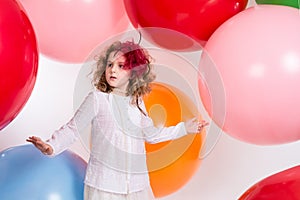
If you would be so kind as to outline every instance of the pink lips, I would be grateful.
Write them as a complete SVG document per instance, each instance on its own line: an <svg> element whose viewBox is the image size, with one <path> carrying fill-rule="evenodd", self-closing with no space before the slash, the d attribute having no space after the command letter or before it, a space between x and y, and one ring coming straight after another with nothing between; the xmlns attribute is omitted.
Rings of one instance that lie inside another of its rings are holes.
<svg viewBox="0 0 300 200"><path fill-rule="evenodd" d="M110 76L110 80L115 80L118 79L114 76Z"/></svg>

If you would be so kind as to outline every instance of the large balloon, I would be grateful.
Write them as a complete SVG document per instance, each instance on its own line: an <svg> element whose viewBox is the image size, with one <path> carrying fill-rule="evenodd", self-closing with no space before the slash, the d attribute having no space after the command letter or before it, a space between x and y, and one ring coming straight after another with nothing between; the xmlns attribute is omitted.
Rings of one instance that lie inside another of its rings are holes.
<svg viewBox="0 0 300 200"><path fill-rule="evenodd" d="M248 0L217 0L213 1L201 0L191 0L183 2L182 1L166 0L148 0L144 1L136 0L124 0L127 13L132 23L135 28L146 28L141 30L141 31L146 39L157 45L168 49L186 51L201 49L201 45L197 44L197 42L203 45L217 28L225 21L242 10L244 10L247 4Z"/></svg>
<svg viewBox="0 0 300 200"><path fill-rule="evenodd" d="M5 199L9 200L20 199L27 200L58 199L83 200L83 191L84 185L83 181L85 174L86 166L86 162L78 156L70 151L66 151L59 155L53 158L49 158L41 153L32 145L23 145L10 148L0 152L0 199Z"/></svg>
<svg viewBox="0 0 300 200"><path fill-rule="evenodd" d="M264 179L260 181L248 189L238 200L295 200L300 199L300 189L299 191L300 183L300 166L296 166L289 169L279 172Z"/></svg>
<svg viewBox="0 0 300 200"><path fill-rule="evenodd" d="M200 93L206 108L211 113L211 102L218 102L217 96L211 96L208 89L210 85L205 85L214 74L210 73L209 68L216 67L221 77L225 94L225 119L224 124L217 118L213 118L223 129L228 134L240 140L251 143L262 145L282 144L295 141L300 139L299 131L300 127L299 119L300 113L300 94L297 89L300 84L300 29L299 10L288 6L261 5L250 8L234 16L219 27L208 41L201 59L199 70L200 70L199 83ZM215 84L210 80L211 85ZM213 62L206 62L209 60Z"/></svg>
<svg viewBox="0 0 300 200"><path fill-rule="evenodd" d="M200 163L199 156L204 139L203 134L190 134L188 135L173 141L162 142L157 144L146 144L147 160L151 185L155 196L160 197L174 193L186 184L194 174L198 168ZM169 85L160 83L152 83L152 92L144 98L146 107L150 117L152 118L156 126L169 126L176 125L177 123L199 115L196 107L190 99L178 89Z"/></svg>
<svg viewBox="0 0 300 200"><path fill-rule="evenodd" d="M93 48L98 44L115 34L127 29L129 23L122 0L74 0L70 1L62 0L45 0L41 1L31 0L20 0L26 9L36 31L39 46L41 53L54 59L65 62L83 62Z"/></svg>
<svg viewBox="0 0 300 200"><path fill-rule="evenodd" d="M267 4L282 5L290 6L292 7L299 8L299 2L300 4L299 0L256 0L256 3L259 4Z"/></svg>
<svg viewBox="0 0 300 200"><path fill-rule="evenodd" d="M32 92L36 79L38 67L38 55L37 44L35 34L31 24L22 6L15 0L1 0L0 3L0 75L0 130L7 126L18 114L26 103Z"/></svg>

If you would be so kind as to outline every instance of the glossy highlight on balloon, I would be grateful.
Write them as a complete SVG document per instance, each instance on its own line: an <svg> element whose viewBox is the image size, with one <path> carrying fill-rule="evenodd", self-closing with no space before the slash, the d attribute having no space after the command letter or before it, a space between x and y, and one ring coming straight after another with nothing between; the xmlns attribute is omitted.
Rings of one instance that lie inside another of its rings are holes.
<svg viewBox="0 0 300 200"><path fill-rule="evenodd" d="M206 44L204 53L202 55L199 67L199 71L205 71L205 69L210 67L207 60L211 59L219 74L223 82L225 95L225 122L221 124L218 118L213 119L220 125L224 132L235 138L245 142L261 145L271 145L287 143L296 141L300 139L299 131L300 127L298 119L300 112L299 106L300 98L298 91L298 85L300 85L300 29L299 10L288 6L262 5L249 8L234 16L219 27ZM203 84L200 77L199 85L200 93L206 108L210 108L208 97L211 95ZM203 78L209 79L210 75L209 71ZM210 96L217 102L219 96ZM217 113L211 116L218 116Z"/></svg>
<svg viewBox="0 0 300 200"><path fill-rule="evenodd" d="M86 167L86 162L76 154L70 151L66 151L59 155L53 158L50 158L44 155L32 145L23 145L19 146L15 146L0 152L0 199L21 199L26 200L59 199L82 200L83 198L84 179Z"/></svg>
<svg viewBox="0 0 300 200"><path fill-rule="evenodd" d="M199 155L204 139L204 134L190 134L188 135L173 141L169 141L156 144L146 144L147 158L147 162L152 189L156 197L162 197L173 193L178 190L186 184L197 170L200 164ZM160 83L152 83L152 92L144 98L146 108L149 115L153 120L154 124L157 126L170 126L175 125L180 122L193 117L198 116L197 109L190 100L184 93L172 86Z"/></svg>
<svg viewBox="0 0 300 200"><path fill-rule="evenodd" d="M124 0L124 2L127 14L132 24L136 28L141 28L141 32L147 40L161 47L168 49L179 51L193 51L201 49L201 45L204 45L214 31L224 22L228 19L246 8L248 0L217 0L213 1L203 0L176 1L172 0L149 0L145 1L135 0Z"/></svg>
<svg viewBox="0 0 300 200"><path fill-rule="evenodd" d="M6 127L17 116L24 106L29 98L35 84L38 68L38 54L37 43L34 30L28 17L22 6L16 0L1 0L0 3L0 75L0 130Z"/></svg>

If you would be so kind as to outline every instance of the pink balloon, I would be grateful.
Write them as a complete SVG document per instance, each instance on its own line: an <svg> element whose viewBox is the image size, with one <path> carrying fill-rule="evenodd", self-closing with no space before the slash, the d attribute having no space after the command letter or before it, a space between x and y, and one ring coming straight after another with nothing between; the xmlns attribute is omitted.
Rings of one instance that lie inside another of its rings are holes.
<svg viewBox="0 0 300 200"><path fill-rule="evenodd" d="M290 168L280 172L272 175L260 181L248 189L238 200L295 200L300 199L300 189L299 191L300 183L300 166L297 166Z"/></svg>
<svg viewBox="0 0 300 200"><path fill-rule="evenodd" d="M299 121L300 111L300 95L299 91L300 81L300 19L299 10L291 7L268 5L263 5L249 8L236 15L221 25L210 38L205 47L206 53L203 53L199 69L203 76L199 78L199 85L201 96L206 108L218 125L222 127L225 132L234 137L245 142L262 145L281 144L299 140L300 136L300 125ZM223 112L224 110L218 111L211 102L218 102L218 93L209 92L210 88L223 88L225 95L225 107L224 122L219 112ZM214 76L209 69L216 67L224 84L218 86L208 79ZM208 62L211 58L212 62Z"/></svg>
<svg viewBox="0 0 300 200"><path fill-rule="evenodd" d="M111 36L127 29L129 23L122 0L74 0L70 1L64 0L44 0L40 1L32 0L20 0L27 11L36 33L41 53L54 59L67 62L82 62L96 45L104 41Z"/></svg>

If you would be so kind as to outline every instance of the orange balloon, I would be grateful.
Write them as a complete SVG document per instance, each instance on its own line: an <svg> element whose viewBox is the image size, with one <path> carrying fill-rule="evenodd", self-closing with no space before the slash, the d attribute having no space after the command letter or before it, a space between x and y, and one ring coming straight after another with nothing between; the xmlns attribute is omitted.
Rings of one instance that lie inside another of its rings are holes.
<svg viewBox="0 0 300 200"><path fill-rule="evenodd" d="M150 144L146 143L147 161L151 186L155 197L162 197L170 194L178 190L187 183L194 174L199 166L200 162L199 157L200 150L204 141L203 134L189 134L181 138L175 140L154 144ZM194 117L199 116L198 110L192 101L184 94L179 90L169 85L160 83L152 83L152 92L144 98L146 109L156 126L170 126L175 125L180 122Z"/></svg>

